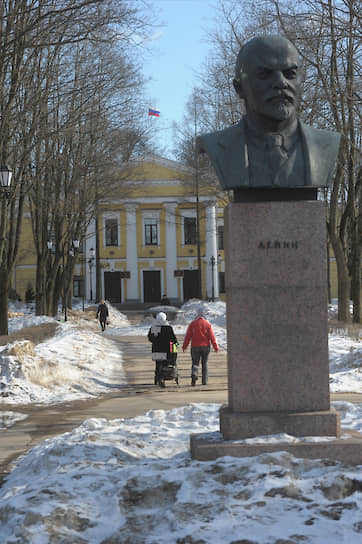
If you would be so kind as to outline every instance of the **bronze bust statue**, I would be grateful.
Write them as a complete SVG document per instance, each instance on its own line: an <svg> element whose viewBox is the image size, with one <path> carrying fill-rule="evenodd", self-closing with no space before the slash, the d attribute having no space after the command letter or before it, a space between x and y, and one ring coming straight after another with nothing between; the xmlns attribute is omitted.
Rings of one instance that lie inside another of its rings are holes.
<svg viewBox="0 0 362 544"><path fill-rule="evenodd" d="M334 168L339 146L340 134L331 131L315 129L304 124L297 116L297 107L301 83L301 72L299 55L291 42L280 36L255 37L242 47L237 58L234 86L239 97L245 101L246 113L239 123L220 131L201 135L198 139L199 150L207 153L214 167L222 187L224 190L245 188L262 189L282 189L310 188L315 189L328 186Z"/></svg>

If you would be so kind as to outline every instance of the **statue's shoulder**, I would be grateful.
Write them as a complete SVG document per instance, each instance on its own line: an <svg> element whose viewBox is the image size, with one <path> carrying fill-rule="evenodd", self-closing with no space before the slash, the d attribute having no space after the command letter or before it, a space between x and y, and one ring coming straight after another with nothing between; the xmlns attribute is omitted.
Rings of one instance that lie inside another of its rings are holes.
<svg viewBox="0 0 362 544"><path fill-rule="evenodd" d="M310 184L319 187L327 187L332 178L338 154L339 145L341 136L339 133L329 130L319 129L306 125L302 121L300 125L305 142L305 146L310 173Z"/></svg>
<svg viewBox="0 0 362 544"><path fill-rule="evenodd" d="M243 123L241 120L239 123L218 131L207 133L200 135L197 139L197 144L200 151L209 153L211 152L222 151L223 148L228 148L231 142L238 138L243 131Z"/></svg>
<svg viewBox="0 0 362 544"><path fill-rule="evenodd" d="M321 149L327 149L331 150L331 146L333 150L338 149L340 141L341 134L337 132L325 129L320 129L307 125L301 121L300 123L301 127L305 137L309 145L315 146Z"/></svg>

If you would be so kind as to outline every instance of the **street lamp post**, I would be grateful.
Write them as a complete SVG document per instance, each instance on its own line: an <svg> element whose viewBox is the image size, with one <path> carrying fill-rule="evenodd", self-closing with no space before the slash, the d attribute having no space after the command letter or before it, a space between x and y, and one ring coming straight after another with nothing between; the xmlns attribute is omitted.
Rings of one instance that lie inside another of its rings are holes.
<svg viewBox="0 0 362 544"><path fill-rule="evenodd" d="M214 276L214 268L217 261L216 260L214 256L211 256L210 261L211 266L211 270L212 278L211 276L212 282L212 302L216 301L215 300L215 295Z"/></svg>
<svg viewBox="0 0 362 544"><path fill-rule="evenodd" d="M1 262L0 265L0 335L8 335L8 271L6 262ZM0 198L5 200L11 196L11 191L12 171L6 166L0 167ZM6 223L0 227L3 232L0 233L1 237L6 238Z"/></svg>
<svg viewBox="0 0 362 544"><path fill-rule="evenodd" d="M92 271L94 264L95 255L95 251L94 248L91 248L90 251L90 257L88 261L90 277L90 302L94 301L93 300L93 295L92 276Z"/></svg>
<svg viewBox="0 0 362 544"><path fill-rule="evenodd" d="M85 292L86 288L85 271L85 264L86 260L85 253L85 242L83 238L82 245L82 257L81 261L82 271L82 285L81 283L82 291L82 310L84 313L85 307Z"/></svg>
<svg viewBox="0 0 362 544"><path fill-rule="evenodd" d="M69 256L71 257L75 257L75 251L79 249L80 241L77 239L73 239L72 242L72 246L69 250ZM64 287L65 285L64 292L64 301L65 307L64 305L65 311L64 309L65 317L65 321L67 321L67 299L65 275L65 272L64 275ZM63 260L64 258L64 250L63 252ZM65 270L64 267L63 270Z"/></svg>

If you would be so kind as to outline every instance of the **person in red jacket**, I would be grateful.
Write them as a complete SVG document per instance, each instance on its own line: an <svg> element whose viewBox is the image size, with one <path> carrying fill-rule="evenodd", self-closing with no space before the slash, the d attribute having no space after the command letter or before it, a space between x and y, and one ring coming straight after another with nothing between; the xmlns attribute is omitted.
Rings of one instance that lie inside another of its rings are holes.
<svg viewBox="0 0 362 544"><path fill-rule="evenodd" d="M202 369L202 384L206 386L208 379L208 358L210 351L210 343L211 343L216 353L219 349L211 324L204 318L204 313L202 308L199 308L196 319L189 324L182 348L185 351L191 339L191 356L192 360L191 381L191 385L194 386L198 378L198 372L200 359L201 359Z"/></svg>

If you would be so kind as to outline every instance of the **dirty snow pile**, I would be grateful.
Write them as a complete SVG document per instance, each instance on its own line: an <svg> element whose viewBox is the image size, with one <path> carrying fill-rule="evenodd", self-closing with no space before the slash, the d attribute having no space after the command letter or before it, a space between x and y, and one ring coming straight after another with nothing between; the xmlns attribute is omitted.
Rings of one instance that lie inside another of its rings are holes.
<svg viewBox="0 0 362 544"><path fill-rule="evenodd" d="M125 379L122 367L122 355L116 342L94 333L97 329L96 323L80 329L69 321L59 323L56 335L48 340L34 346L30 341L20 341L0 347L0 402L15 404L38 403L57 403L86 398L106 393L112 388L125 383ZM42 319L25 317L27 326L43 323ZM21 318L17 317L17 326ZM11 331L12 325L9 319Z"/></svg>
<svg viewBox="0 0 362 544"><path fill-rule="evenodd" d="M155 410L130 420L89 419L71 432L45 441L22 458L0 489L0 534L2 543L40 544L61 543L84 544L221 544L251 543L256 544L306 543L313 544L360 544L362 537L362 466L353 467L327 460L300 460L285 452L240 459L227 457L208 462L200 462L190 459L189 436L191 432L216 432L218 428L218 404L195 404L167 411ZM345 403L337 403L336 407L355 429L361 428L362 410Z"/></svg>

